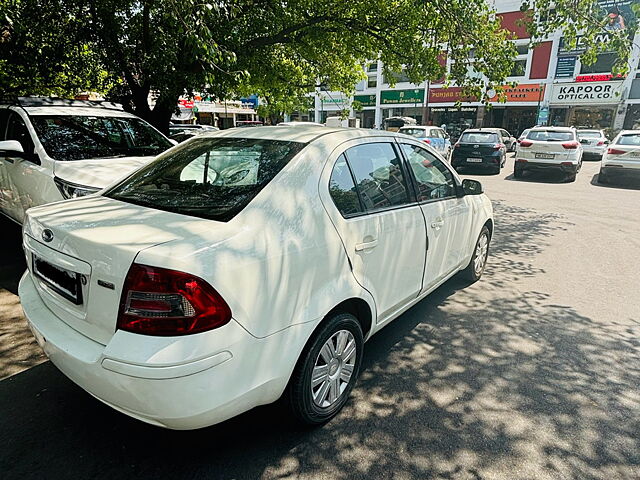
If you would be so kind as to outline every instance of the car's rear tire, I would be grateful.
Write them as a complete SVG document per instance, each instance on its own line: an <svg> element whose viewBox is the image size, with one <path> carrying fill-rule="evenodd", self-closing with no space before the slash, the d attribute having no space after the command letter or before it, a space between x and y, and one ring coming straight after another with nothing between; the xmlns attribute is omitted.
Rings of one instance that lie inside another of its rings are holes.
<svg viewBox="0 0 640 480"><path fill-rule="evenodd" d="M480 279L486 266L489 250L489 246L491 238L490 232L486 224L482 229L474 248L473 254L469 263L465 269L461 271L461 276L470 281L475 282Z"/></svg>
<svg viewBox="0 0 640 480"><path fill-rule="evenodd" d="M328 421L338 413L347 401L350 393L356 382L361 364L364 340L360 324L353 315L346 313L339 313L330 318L314 335L305 348L300 357L285 392L285 397L291 411L300 422L310 425L319 425Z"/></svg>
<svg viewBox="0 0 640 480"><path fill-rule="evenodd" d="M602 169L600 169L598 176L598 183L605 185L610 183L610 181L608 177L604 174Z"/></svg>
<svg viewBox="0 0 640 480"><path fill-rule="evenodd" d="M514 168L513 177L516 178L521 178L523 174L523 170L516 165Z"/></svg>

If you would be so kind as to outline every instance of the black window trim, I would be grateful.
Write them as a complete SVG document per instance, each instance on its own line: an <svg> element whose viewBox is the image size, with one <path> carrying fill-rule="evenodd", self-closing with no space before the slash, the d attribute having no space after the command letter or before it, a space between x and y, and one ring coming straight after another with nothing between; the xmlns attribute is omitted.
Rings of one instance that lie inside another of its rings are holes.
<svg viewBox="0 0 640 480"><path fill-rule="evenodd" d="M353 214L343 214L337 206L329 193L334 205L342 217L347 220L361 217L415 206L419 205L416 194L415 186L412 180L409 180L409 174L404 156L395 138L391 137L387 138L383 137L378 137L373 141L366 141L346 146L342 152L337 155L332 163L331 174L335 165L341 156L344 156L362 209L362 212ZM351 148L369 143L386 143L390 144L400 161L401 169L405 179L409 198L409 202L404 204L378 208L371 210L366 209L351 166L347 151ZM328 192L330 192L331 173L329 176Z"/></svg>
<svg viewBox="0 0 640 480"><path fill-rule="evenodd" d="M461 187L451 169L447 166L447 162L439 158L422 145L405 142L404 138L400 140L396 139L399 149L402 153L403 161L406 167L410 171L409 175L416 199L417 203L420 205L428 204L455 198L459 198ZM415 146L424 150L438 160L442 162L451 175L453 180L455 194L447 197L423 200L422 201L417 199L418 186L417 181L413 172L409 166L409 161L401 147L402 144Z"/></svg>

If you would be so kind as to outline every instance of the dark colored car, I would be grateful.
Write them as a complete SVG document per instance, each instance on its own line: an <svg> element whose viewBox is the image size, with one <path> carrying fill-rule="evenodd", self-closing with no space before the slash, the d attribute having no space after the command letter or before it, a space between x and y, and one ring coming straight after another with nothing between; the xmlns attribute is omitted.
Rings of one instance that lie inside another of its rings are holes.
<svg viewBox="0 0 640 480"><path fill-rule="evenodd" d="M499 174L506 161L506 147L498 133L492 131L482 130L466 130L460 137L454 146L451 161L452 166L457 170L467 167L476 167L491 170L494 174Z"/></svg>

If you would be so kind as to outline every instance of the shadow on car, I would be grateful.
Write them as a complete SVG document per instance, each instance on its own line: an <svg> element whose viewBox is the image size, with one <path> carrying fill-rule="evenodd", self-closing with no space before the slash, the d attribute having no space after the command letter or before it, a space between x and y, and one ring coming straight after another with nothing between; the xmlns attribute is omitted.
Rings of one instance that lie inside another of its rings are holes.
<svg viewBox="0 0 640 480"><path fill-rule="evenodd" d="M594 174L590 182L594 186L605 188L610 188L632 190L640 190L640 178L635 178L613 177L609 179L607 184L599 183L599 174Z"/></svg>

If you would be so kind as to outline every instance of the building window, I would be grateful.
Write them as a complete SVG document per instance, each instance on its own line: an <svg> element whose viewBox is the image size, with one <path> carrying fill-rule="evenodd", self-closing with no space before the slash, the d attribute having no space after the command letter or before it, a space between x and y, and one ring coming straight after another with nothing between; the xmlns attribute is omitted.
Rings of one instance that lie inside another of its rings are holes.
<svg viewBox="0 0 640 480"><path fill-rule="evenodd" d="M377 72L378 68L378 65L376 61L375 63L368 64L367 71L370 72Z"/></svg>
<svg viewBox="0 0 640 480"><path fill-rule="evenodd" d="M514 62L514 63L510 76L515 77L520 77L525 75L526 69L527 60L525 59L519 59Z"/></svg>
<svg viewBox="0 0 640 480"><path fill-rule="evenodd" d="M392 79L395 83L403 83L410 82L410 81L407 75L403 72L400 73L392 72L390 77L384 76L384 83L386 84L390 84Z"/></svg>
<svg viewBox="0 0 640 480"><path fill-rule="evenodd" d="M529 48L528 44L519 44L521 45L516 45L516 50L517 48L518 55L527 55L528 53Z"/></svg>
<svg viewBox="0 0 640 480"><path fill-rule="evenodd" d="M582 64L580 72L582 74L605 73L610 73L616 61L617 57L614 52L609 52L611 53L606 53L597 55L597 59L595 63L591 65Z"/></svg>
<svg viewBox="0 0 640 480"><path fill-rule="evenodd" d="M368 80L367 84L367 88L376 88L377 86L377 78L375 77L369 77Z"/></svg>

